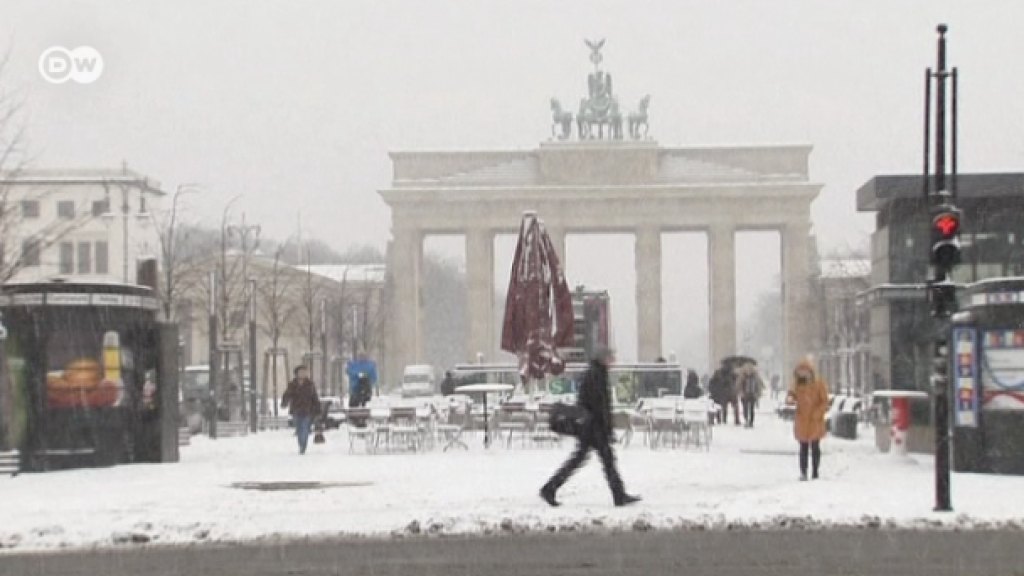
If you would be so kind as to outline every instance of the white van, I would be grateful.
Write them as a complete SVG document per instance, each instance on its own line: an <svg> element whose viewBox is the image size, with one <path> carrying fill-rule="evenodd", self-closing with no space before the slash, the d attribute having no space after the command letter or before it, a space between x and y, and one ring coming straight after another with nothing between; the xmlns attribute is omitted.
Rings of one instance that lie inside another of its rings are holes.
<svg viewBox="0 0 1024 576"><path fill-rule="evenodd" d="M435 371L432 365L407 365L404 370L401 386L401 393L403 397L426 396L434 395L436 388Z"/></svg>

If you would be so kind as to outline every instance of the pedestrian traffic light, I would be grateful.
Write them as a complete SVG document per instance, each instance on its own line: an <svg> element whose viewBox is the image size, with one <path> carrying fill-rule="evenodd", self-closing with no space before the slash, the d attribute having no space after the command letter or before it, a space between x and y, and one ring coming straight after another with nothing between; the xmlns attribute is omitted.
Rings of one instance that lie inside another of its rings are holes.
<svg viewBox="0 0 1024 576"><path fill-rule="evenodd" d="M960 243L959 236L961 220L961 211L948 204L943 204L935 208L932 212L931 235L932 242L931 263L942 270L943 276L955 265L960 262Z"/></svg>

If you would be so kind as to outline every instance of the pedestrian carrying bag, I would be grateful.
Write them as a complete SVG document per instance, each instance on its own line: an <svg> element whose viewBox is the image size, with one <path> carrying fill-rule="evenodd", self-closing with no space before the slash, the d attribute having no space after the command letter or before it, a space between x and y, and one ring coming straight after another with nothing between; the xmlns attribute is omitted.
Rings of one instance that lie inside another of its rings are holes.
<svg viewBox="0 0 1024 576"><path fill-rule="evenodd" d="M578 406L561 403L557 403L552 406L549 418L549 429L557 434L578 437L584 434L590 425L591 415L587 410Z"/></svg>

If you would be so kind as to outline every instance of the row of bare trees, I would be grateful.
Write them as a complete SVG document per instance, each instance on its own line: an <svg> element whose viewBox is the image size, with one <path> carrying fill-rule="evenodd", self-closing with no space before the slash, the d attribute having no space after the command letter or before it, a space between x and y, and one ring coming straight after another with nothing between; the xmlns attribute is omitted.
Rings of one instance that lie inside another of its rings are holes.
<svg viewBox="0 0 1024 576"><path fill-rule="evenodd" d="M373 247L357 246L342 255L318 240L299 241L297 237L280 242L259 237L260 226L232 217L233 198L225 207L218 228L203 227L185 218L188 195L197 188L193 185L182 185L171 198L158 222L163 261L159 290L164 317L185 325L198 325L202 334L211 299L215 299L219 341L245 344L250 299L255 297L256 323L260 334L267 339L259 347L275 363L271 368L276 380L278 355L287 347L302 354L320 352L326 360L348 359L360 349L372 353L382 348L388 306L383 300L384 288L377 279L349 278L345 267L341 277L328 277L314 272L316 264L383 264L383 255ZM216 277L216 295L210 293L210 272ZM277 394L276 390L266 390L264 396ZM254 281L254 293L249 292L250 280Z"/></svg>

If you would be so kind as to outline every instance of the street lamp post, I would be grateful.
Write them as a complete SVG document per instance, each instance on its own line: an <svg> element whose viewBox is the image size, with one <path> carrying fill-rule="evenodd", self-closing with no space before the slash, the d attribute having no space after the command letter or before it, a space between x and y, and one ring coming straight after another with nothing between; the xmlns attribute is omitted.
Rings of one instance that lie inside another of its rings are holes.
<svg viewBox="0 0 1024 576"><path fill-rule="evenodd" d="M248 282L249 290L249 305L248 309L249 323L249 382L250 404L250 428L253 433L258 432L258 419L256 385L258 381L257 362L257 328L256 324L255 291L256 283L255 279L250 278Z"/></svg>
<svg viewBox="0 0 1024 576"><path fill-rule="evenodd" d="M217 396L218 366L219 360L218 356L217 335L218 328L216 311L217 291L216 272L211 270L209 276L209 288L210 292L209 307L209 396L208 404L209 418L209 431L211 439L217 438Z"/></svg>

